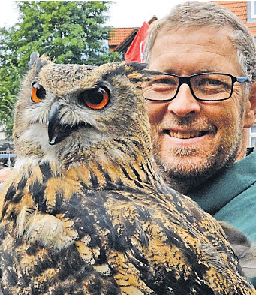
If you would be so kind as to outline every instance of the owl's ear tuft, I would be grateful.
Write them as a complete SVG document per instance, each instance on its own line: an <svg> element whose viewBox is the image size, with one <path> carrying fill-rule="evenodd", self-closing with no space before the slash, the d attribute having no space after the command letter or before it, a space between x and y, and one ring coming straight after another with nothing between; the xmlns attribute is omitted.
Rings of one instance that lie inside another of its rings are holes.
<svg viewBox="0 0 257 295"><path fill-rule="evenodd" d="M46 65L46 64L50 62L47 57L43 55L43 56L40 57L38 53L39 52L33 52L30 57L29 66L30 71L32 68L36 68L37 72L39 72L42 67Z"/></svg>
<svg viewBox="0 0 257 295"><path fill-rule="evenodd" d="M39 60L39 56L38 52L33 52L30 57L29 65L29 69L32 69L33 66L36 62L38 58Z"/></svg>

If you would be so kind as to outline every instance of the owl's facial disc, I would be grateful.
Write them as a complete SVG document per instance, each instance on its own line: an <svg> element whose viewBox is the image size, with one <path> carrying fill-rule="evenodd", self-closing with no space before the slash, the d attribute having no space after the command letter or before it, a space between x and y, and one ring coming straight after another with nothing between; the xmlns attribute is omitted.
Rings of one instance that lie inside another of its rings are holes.
<svg viewBox="0 0 257 295"><path fill-rule="evenodd" d="M76 124L71 125L67 124L61 124L61 120L59 103L57 102L56 102L52 105L48 119L47 126L48 124L48 131L49 143L50 145L54 145L60 142L67 137L74 131L79 129L81 127L92 127L91 125L83 122Z"/></svg>
<svg viewBox="0 0 257 295"><path fill-rule="evenodd" d="M49 144L52 145L56 144L60 142L68 136L74 131L78 130L78 128L82 127L93 128L89 123L81 122L73 124L63 124L62 121L63 117L63 113L60 112L62 107L57 100L52 105L48 119L48 128ZM95 111L99 111L105 108L109 104L110 100L110 90L104 85L96 85L95 87L86 89L80 92L78 96L78 102L81 107L85 107Z"/></svg>

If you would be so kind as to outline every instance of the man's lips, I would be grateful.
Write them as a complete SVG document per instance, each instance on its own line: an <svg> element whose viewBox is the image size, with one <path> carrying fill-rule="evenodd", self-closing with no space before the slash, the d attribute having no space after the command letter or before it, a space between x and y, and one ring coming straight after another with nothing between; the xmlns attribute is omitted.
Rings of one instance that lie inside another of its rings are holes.
<svg viewBox="0 0 257 295"><path fill-rule="evenodd" d="M214 134L215 132L214 130L210 130L198 131L194 130L186 131L181 131L165 129L163 131L164 134L168 134L171 138L172 137L180 139L186 139L202 137L205 135L210 134Z"/></svg>

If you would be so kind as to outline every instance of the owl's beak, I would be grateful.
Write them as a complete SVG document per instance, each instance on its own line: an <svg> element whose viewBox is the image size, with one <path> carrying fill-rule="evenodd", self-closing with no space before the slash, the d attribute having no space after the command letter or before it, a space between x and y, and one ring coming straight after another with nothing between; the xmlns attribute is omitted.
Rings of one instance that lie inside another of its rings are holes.
<svg viewBox="0 0 257 295"><path fill-rule="evenodd" d="M59 103L58 102L54 102L51 108L47 123L48 127L49 145L54 145L60 142L70 134L73 128L69 125L65 124L66 125L61 124L60 109Z"/></svg>
<svg viewBox="0 0 257 295"><path fill-rule="evenodd" d="M63 116L61 112L60 113L61 107L59 103L60 102L54 102L51 108L48 119L47 123L48 129L49 144L52 145L59 143L67 137L74 131L78 130L79 128L84 127L90 128L93 127L89 124L84 122L80 122L75 124L70 125L68 124L64 124L61 122Z"/></svg>

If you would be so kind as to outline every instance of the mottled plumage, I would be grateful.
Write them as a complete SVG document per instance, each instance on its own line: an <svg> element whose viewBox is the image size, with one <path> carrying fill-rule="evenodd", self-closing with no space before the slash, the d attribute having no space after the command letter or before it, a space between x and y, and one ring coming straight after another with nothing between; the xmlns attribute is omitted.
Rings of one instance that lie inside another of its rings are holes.
<svg viewBox="0 0 257 295"><path fill-rule="evenodd" d="M1 286L3 294L129 294L184 294L254 294L254 288L241 276L237 260L221 229L212 217L205 213L190 199L168 188L152 169L149 125L140 86L150 73L143 70L143 66L134 64L108 64L98 67L53 64L45 58L33 55L30 70L24 81L16 107L14 136L17 159L15 168L5 184L0 196L0 250Z"/></svg>

